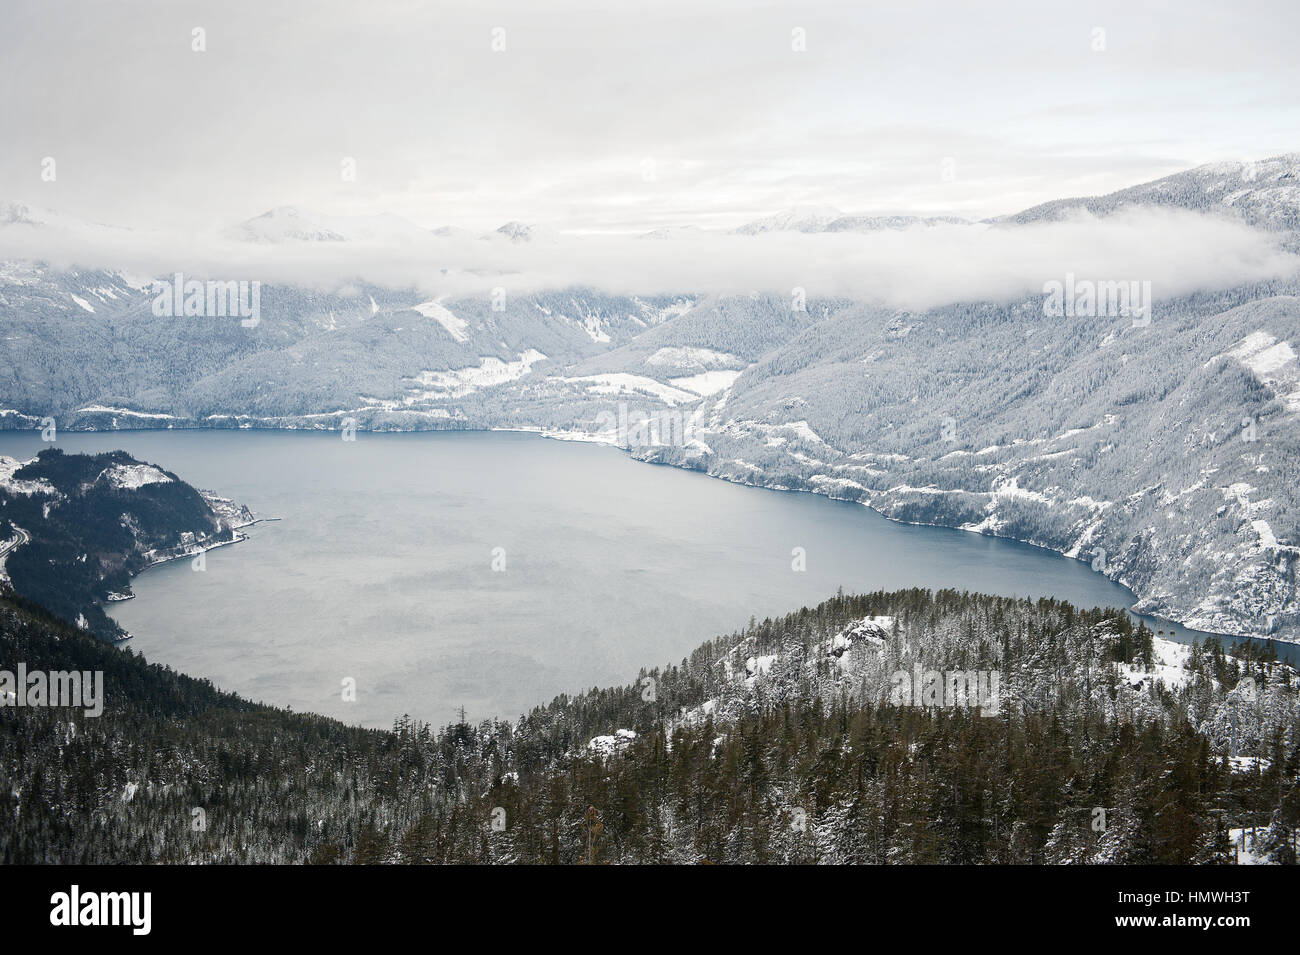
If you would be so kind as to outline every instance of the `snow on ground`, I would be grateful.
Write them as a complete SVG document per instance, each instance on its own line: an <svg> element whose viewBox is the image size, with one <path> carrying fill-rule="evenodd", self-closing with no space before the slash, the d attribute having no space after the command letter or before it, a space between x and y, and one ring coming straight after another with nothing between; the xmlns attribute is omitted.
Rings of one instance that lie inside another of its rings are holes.
<svg viewBox="0 0 1300 955"><path fill-rule="evenodd" d="M855 490L861 492L866 490L864 486L857 482L844 478L838 478L816 475L810 479L810 484L819 491L831 496L851 490Z"/></svg>
<svg viewBox="0 0 1300 955"><path fill-rule="evenodd" d="M1084 549L1092 544L1096 532L1104 522L1104 518L1098 518L1088 525L1083 531L1070 549L1064 552L1064 556L1075 559L1079 558Z"/></svg>
<svg viewBox="0 0 1300 955"><path fill-rule="evenodd" d="M1236 482L1223 489L1225 498L1229 497L1234 498L1238 505L1248 512L1251 506L1248 496L1255 488L1247 483L1243 482Z"/></svg>
<svg viewBox="0 0 1300 955"><path fill-rule="evenodd" d="M86 300L74 294L70 295L76 304L86 311L93 314L95 311L94 307L89 304Z"/></svg>
<svg viewBox="0 0 1300 955"><path fill-rule="evenodd" d="M98 477L106 478L111 486L118 489L134 490L149 484L170 483L173 479L157 467L145 464L129 465L118 464L105 469Z"/></svg>
<svg viewBox="0 0 1300 955"><path fill-rule="evenodd" d="M28 463L6 456L0 456L0 489L14 495L30 496L35 494L52 495L56 493L54 487L45 479L33 481L15 479L13 475Z"/></svg>
<svg viewBox="0 0 1300 955"><path fill-rule="evenodd" d="M1153 667L1151 671L1144 670L1141 665L1117 664L1120 673L1132 686L1141 688L1147 680L1164 684L1168 688L1178 688L1187 684L1190 679L1190 673L1186 668L1191 656L1191 646L1156 636L1153 640Z"/></svg>
<svg viewBox="0 0 1300 955"><path fill-rule="evenodd" d="M682 724L689 727L704 723L708 718L716 714L718 703L718 699L710 699L705 701L699 706L682 714Z"/></svg>
<svg viewBox="0 0 1300 955"><path fill-rule="evenodd" d="M78 413L106 413L121 416L142 418L146 419L175 420L175 415L164 413L148 413L135 411L128 409L97 405L91 405L78 409Z"/></svg>
<svg viewBox="0 0 1300 955"><path fill-rule="evenodd" d="M607 332L606 332L599 316L593 315L586 315L581 321L581 325L588 336L596 343L609 343L611 339Z"/></svg>
<svg viewBox="0 0 1300 955"><path fill-rule="evenodd" d="M473 366L447 371L424 371L411 380L429 390L424 392L414 392L402 402L408 404L425 399L462 397L482 389L502 384L522 377L530 372L533 364L547 359L546 355L534 349L529 349L519 355L518 360L506 363L495 357L482 357L477 367Z"/></svg>
<svg viewBox="0 0 1300 955"><path fill-rule="evenodd" d="M1260 548L1293 551L1298 549L1279 544L1269 523L1265 520L1253 517L1254 515L1271 510L1274 502L1270 499L1251 501L1248 496L1256 489L1246 482L1238 482L1221 489L1226 500L1233 500L1243 511L1258 539Z"/></svg>
<svg viewBox="0 0 1300 955"><path fill-rule="evenodd" d="M673 378L669 379L670 385L690 391L702 396L712 395L724 391L732 385L741 372L729 370L715 370L702 372L692 376Z"/></svg>
<svg viewBox="0 0 1300 955"><path fill-rule="evenodd" d="M720 369L736 369L744 366L744 362L735 355L706 348L683 346L660 347L645 361L646 366L659 367L664 366L701 371Z"/></svg>
<svg viewBox="0 0 1300 955"><path fill-rule="evenodd" d="M429 301L412 307L414 311L426 317L431 318L439 322L457 342L466 342L468 338L467 330L469 324L436 301Z"/></svg>
<svg viewBox="0 0 1300 955"><path fill-rule="evenodd" d="M256 522L252 511L230 499L209 490L199 489L200 494L204 501L217 516L223 526L233 529L240 528Z"/></svg>
<svg viewBox="0 0 1300 955"><path fill-rule="evenodd" d="M588 751L602 757L607 757L623 750L635 740L637 734L631 729L619 729L612 735L603 735L592 738L587 745Z"/></svg>
<svg viewBox="0 0 1300 955"><path fill-rule="evenodd" d="M794 431L802 440L825 445L826 443L822 438L813 431L806 421L802 420L788 423L782 426Z"/></svg>
<svg viewBox="0 0 1300 955"><path fill-rule="evenodd" d="M1289 411L1295 412L1300 411L1300 363L1296 362L1297 354L1287 341L1279 341L1267 332L1257 331L1249 334L1232 350L1207 362L1207 366L1222 358L1232 358L1248 369L1260 380L1282 397Z"/></svg>
<svg viewBox="0 0 1300 955"><path fill-rule="evenodd" d="M819 444L829 448L830 446L813 431L806 421L787 422L775 425L749 419L731 419L722 428L723 433L739 436L763 436L767 447L781 447L790 440L786 433L793 432L798 439L811 443Z"/></svg>
<svg viewBox="0 0 1300 955"><path fill-rule="evenodd" d="M882 652L886 645L886 638L892 631L895 619L891 616L867 616L834 635L824 646L824 652L837 657L841 666L847 666L849 662L849 650L856 645L869 645Z"/></svg>
<svg viewBox="0 0 1300 955"><path fill-rule="evenodd" d="M889 488L886 493L892 494L897 493L917 493L921 494L942 495L952 493L950 490L939 488L933 485L922 487L918 487L902 484Z"/></svg>
<svg viewBox="0 0 1300 955"><path fill-rule="evenodd" d="M1018 476L1012 476L1009 480L995 481L991 493L995 499L1010 498L1016 498L1043 503L1050 503L1049 499L1041 493L1018 487Z"/></svg>
<svg viewBox="0 0 1300 955"><path fill-rule="evenodd" d="M1265 548L1277 548L1277 541L1270 526L1267 521L1261 520L1252 520L1252 526L1259 538L1260 545Z"/></svg>
<svg viewBox="0 0 1300 955"><path fill-rule="evenodd" d="M1270 759L1256 756L1229 756L1228 761L1232 771L1239 773L1253 773L1266 771L1270 764Z"/></svg>
<svg viewBox="0 0 1300 955"><path fill-rule="evenodd" d="M639 393L650 394L671 406L681 403L688 403L698 400L698 395L676 388L648 377L624 373L609 373L573 378L558 378L554 380L570 384L583 385L588 393L615 395L635 395Z"/></svg>
<svg viewBox="0 0 1300 955"><path fill-rule="evenodd" d="M649 314L651 324L656 325L686 313L693 307L696 302L692 299L680 299L667 306L661 307L648 306L639 299L634 298L635 302L642 307L643 311Z"/></svg>
<svg viewBox="0 0 1300 955"><path fill-rule="evenodd" d="M1272 335L1262 331L1256 331L1245 337L1227 356L1235 359L1262 378L1273 374L1289 363L1295 360L1296 354L1289 344L1284 341L1279 342Z"/></svg>
<svg viewBox="0 0 1300 955"><path fill-rule="evenodd" d="M1241 828L1229 828L1228 832L1229 840L1232 844L1236 865L1266 865L1270 864L1264 857L1262 847L1257 848L1258 844L1262 842L1267 830L1263 828L1251 829L1247 827Z"/></svg>

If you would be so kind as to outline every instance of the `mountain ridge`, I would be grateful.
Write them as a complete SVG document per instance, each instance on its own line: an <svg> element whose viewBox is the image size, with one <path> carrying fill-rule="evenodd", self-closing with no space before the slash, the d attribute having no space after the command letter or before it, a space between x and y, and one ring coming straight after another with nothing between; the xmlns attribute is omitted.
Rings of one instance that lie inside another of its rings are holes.
<svg viewBox="0 0 1300 955"><path fill-rule="evenodd" d="M1046 316L1043 300L1034 295L911 310L797 293L626 295L583 286L494 297L429 297L427 292L358 282L338 293L271 284L261 290L263 311L276 316L250 331L222 319L161 320L148 312L148 294L112 272L0 268L0 345L13 370L0 381L0 428L36 427L49 415L67 430L131 427L275 427L337 429L349 418L361 429L510 428L591 440L617 441L602 424L624 404L634 415L697 414L700 425L682 445L631 447L634 456L746 483L805 490L858 501L893 519L958 527L1035 543L1087 562L1137 593L1140 608L1207 630L1299 640L1300 511L1294 462L1300 459L1300 275L1162 297L1148 326L1120 314ZM1121 213L1132 196L1156 196L1162 204L1243 215L1246 227L1295 242L1290 214L1297 157L1288 154L1255 164L1202 167L1095 199L1090 215ZM1072 215L1074 199L1063 201L996 228L1034 227L1047 216Z"/></svg>

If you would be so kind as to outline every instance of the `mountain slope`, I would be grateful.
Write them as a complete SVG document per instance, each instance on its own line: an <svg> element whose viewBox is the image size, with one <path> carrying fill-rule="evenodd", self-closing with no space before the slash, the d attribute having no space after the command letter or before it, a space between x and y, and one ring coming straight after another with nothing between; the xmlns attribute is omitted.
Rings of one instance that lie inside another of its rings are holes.
<svg viewBox="0 0 1300 955"><path fill-rule="evenodd" d="M1079 611L1067 604L920 591L840 597L707 643L678 665L643 672L634 685L562 697L519 720L431 729L399 719L393 732L361 730L324 718L255 705L86 636L0 590L0 659L25 661L28 671L102 671L104 713L39 706L0 710L0 862L51 862L759 863L1231 863L1238 857L1229 833L1256 826L1255 858L1294 863L1291 839L1300 821L1297 674L1262 658L1228 656L1217 646L1186 652L1108 611ZM891 687L916 668L1000 672L998 711L891 702Z"/></svg>
<svg viewBox="0 0 1300 955"><path fill-rule="evenodd" d="M1300 342L1300 302L1293 287L1246 289L1171 303L1148 328L1133 328L1129 319L1059 319L1044 324L1037 299L1008 306L964 306L888 316L850 309L806 331L737 378L697 435L712 451L704 460L673 448L639 448L641 457L685 464L728 479L815 491L862 502L897 520L942 524L1029 541L1081 559L1140 594L1139 608L1217 632L1300 637L1300 600L1294 576L1300 536L1295 490L1300 449L1296 355L1287 342Z"/></svg>
<svg viewBox="0 0 1300 955"><path fill-rule="evenodd" d="M994 221L1015 224L1057 220L1077 210L1084 210L1095 215L1108 215L1127 207L1140 206L1172 207L1217 213L1237 217L1254 227L1271 231L1295 231L1300 229L1300 153L1290 153L1255 162L1210 164L1102 196L1055 200Z"/></svg>
<svg viewBox="0 0 1300 955"><path fill-rule="evenodd" d="M1137 592L1141 607L1213 631L1300 639L1296 454L1300 447L1300 276L1174 296L1159 294L1149 326L1121 314L1051 316L1038 295L1007 301L968 301L917 312L792 293L626 295L587 287L451 298L358 282L334 293L270 284L262 290L263 321L254 329L226 319L154 317L140 283L121 274L8 263L0 274L0 428L33 428L53 416L60 428L181 427L419 428L525 428L591 440L618 441L608 423L625 412L631 421L667 414L701 425L687 440L632 448L637 456L748 483L807 490L857 500L899 520L937 523L1029 541L1087 561ZM1084 211L1102 217L1132 206L1170 207L1234 217L1282 247L1300 249L1300 155L1206 166L1102 197L1050 203L998 221L1006 231ZM895 219L853 221L832 210L814 208L759 221L751 232L895 228L918 224ZM516 223L479 245L516 252L540 238ZM6 229L29 229L27 213L14 212Z"/></svg>
<svg viewBox="0 0 1300 955"><path fill-rule="evenodd" d="M49 448L27 463L0 455L0 545L16 537L19 541L5 554L0 569L17 592L107 640L124 636L120 628L102 611L104 601L130 597L130 578L150 565L175 557L196 555L209 548L240 540L237 528L253 521L249 511L207 492L199 492L169 472L141 462L120 451L96 455L71 455Z"/></svg>

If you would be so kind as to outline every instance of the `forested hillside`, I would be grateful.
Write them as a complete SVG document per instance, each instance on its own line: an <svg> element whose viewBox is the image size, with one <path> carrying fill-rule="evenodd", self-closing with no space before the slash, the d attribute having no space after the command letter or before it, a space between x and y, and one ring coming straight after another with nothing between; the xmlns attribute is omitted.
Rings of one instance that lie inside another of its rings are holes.
<svg viewBox="0 0 1300 955"><path fill-rule="evenodd" d="M643 672L631 686L560 698L513 723L456 724L437 731L399 719L391 733L350 728L331 720L255 705L85 636L11 594L0 597L0 667L104 670L106 704L101 718L47 708L0 708L0 813L13 823L0 829L0 861L715 863L742 862L1232 863L1246 853L1255 861L1293 862L1300 817L1300 714L1296 673L1254 653L1231 657L1220 646L1184 650L1115 612L950 592L909 591L844 597L718 638L676 665ZM913 669L999 671L1001 688L996 707L906 705L890 700L894 672Z"/></svg>
<svg viewBox="0 0 1300 955"><path fill-rule="evenodd" d="M1139 608L1212 632L1279 636L1294 641L1300 634L1300 597L1294 576L1300 536L1295 495L1300 457L1300 367L1290 342L1300 342L1300 286L1273 283L1166 303L1151 327L1135 327L1128 318L1074 317L1044 321L1039 302L953 306L886 317L871 309L849 309L803 333L741 374L706 414L696 436L709 449L635 448L638 456L695 467L735 481L802 489L859 501L897 520L948 525L1028 541L1080 559L1139 594Z"/></svg>
<svg viewBox="0 0 1300 955"><path fill-rule="evenodd" d="M12 548L0 555L0 582L9 581L17 592L107 640L125 636L103 609L104 602L131 596L130 578L152 564L240 540L236 528L252 521L251 513L229 501L196 490L175 475L118 451L95 455L67 454L56 448L48 448L26 463L0 455L0 548Z"/></svg>

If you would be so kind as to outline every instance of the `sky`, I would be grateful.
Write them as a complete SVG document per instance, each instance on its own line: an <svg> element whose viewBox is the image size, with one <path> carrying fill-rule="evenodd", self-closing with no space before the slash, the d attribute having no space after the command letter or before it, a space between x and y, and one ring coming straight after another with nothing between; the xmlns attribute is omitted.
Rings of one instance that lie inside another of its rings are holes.
<svg viewBox="0 0 1300 955"><path fill-rule="evenodd" d="M395 213L422 225L488 230L514 219L576 234L632 233L682 224L725 229L791 206L830 206L849 213L991 216L1065 196L1104 193L1207 162L1258 159L1300 149L1300 3L1278 2L1017 2L789 3L722 0L438 2L432 0L70 3L59 0L4 0L0 26L0 198L133 228L210 231L285 205L345 216Z"/></svg>

